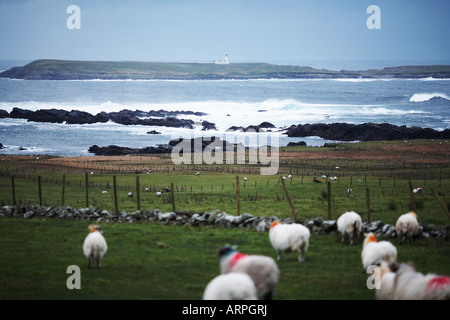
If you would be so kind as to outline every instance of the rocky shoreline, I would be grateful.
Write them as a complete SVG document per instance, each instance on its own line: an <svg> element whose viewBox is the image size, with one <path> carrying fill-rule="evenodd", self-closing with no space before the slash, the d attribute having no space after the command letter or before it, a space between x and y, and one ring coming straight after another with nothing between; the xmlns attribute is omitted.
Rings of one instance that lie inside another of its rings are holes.
<svg viewBox="0 0 450 320"><path fill-rule="evenodd" d="M98 208L92 207L76 209L68 206L58 207L51 207L28 205L24 206L4 206L0 208L0 218L17 217L27 219L38 218L69 219L90 221L94 223L140 223L145 221L162 225L195 226L207 226L223 228L239 228L261 232L268 232L273 221L280 221L284 223L293 223L292 218L280 218L276 216L256 216L246 213L237 216L218 210L197 213L189 212L162 212L158 209L130 212L123 211L118 213L111 212ZM325 220L321 217L296 221L308 227L313 234L338 235L336 220ZM373 232L379 237L395 239L397 236L395 226L378 221L369 223L365 221L362 226L362 232ZM428 225L420 223L419 238L440 238L446 241L450 240L450 225L440 226Z"/></svg>
<svg viewBox="0 0 450 320"><path fill-rule="evenodd" d="M318 136L324 139L340 141L374 141L397 140L426 139L450 139L450 129L439 131L429 128L414 127L398 126L386 123L379 124L375 123L354 124L344 123L330 123L332 124L316 123L318 124L293 125L287 128L285 132L288 137L299 137Z"/></svg>
<svg viewBox="0 0 450 320"><path fill-rule="evenodd" d="M32 111L15 107L10 113L5 110L0 110L0 118L5 118L26 119L27 121L57 123L76 124L85 124L104 123L111 121L118 124L127 125L135 125L160 126L193 129L195 124L193 120L187 119L182 119L176 118L180 115L199 116L206 116L206 113L189 111L178 111L156 110L145 111L139 110L132 111L125 109L118 112L101 112L95 115L83 111L75 110L70 111L59 109L40 109L36 111ZM203 131L210 130L216 130L215 124L203 120L201 123Z"/></svg>

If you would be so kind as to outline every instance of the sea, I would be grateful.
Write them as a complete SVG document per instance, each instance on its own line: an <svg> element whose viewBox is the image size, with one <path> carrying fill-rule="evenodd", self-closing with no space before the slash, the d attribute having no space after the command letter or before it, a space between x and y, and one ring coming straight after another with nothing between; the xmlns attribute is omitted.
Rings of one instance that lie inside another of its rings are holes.
<svg viewBox="0 0 450 320"><path fill-rule="evenodd" d="M195 129L134 125L122 125L111 122L84 125L29 122L24 119L0 119L0 142L4 147L0 154L75 156L93 156L88 150L90 146L97 145L101 147L112 145L137 148L166 144L172 139L218 136L231 142L244 141L247 146L276 145L282 147L291 142L305 141L309 146L321 146L330 141L317 137L306 137L288 138L283 132L290 125L320 123L388 123L401 126L430 128L441 131L450 128L450 79L423 78L419 79L308 79L284 80L274 79L240 80L24 80L0 78L0 108L9 112L16 107L29 110L48 109L81 110L94 115L102 111L109 112L124 110L159 110L204 112L204 116L178 115L179 118L194 120ZM269 122L275 126L263 141L249 133L231 133L226 130L232 126L258 125L263 122ZM309 65L328 69L365 70L375 67L373 63L358 63L343 65L333 61L333 65ZM214 123L217 129L213 131L201 131L201 122L205 120ZM146 134L153 129L162 134ZM382 62L378 62L376 68L383 68ZM247 135L248 139L243 141L240 135Z"/></svg>

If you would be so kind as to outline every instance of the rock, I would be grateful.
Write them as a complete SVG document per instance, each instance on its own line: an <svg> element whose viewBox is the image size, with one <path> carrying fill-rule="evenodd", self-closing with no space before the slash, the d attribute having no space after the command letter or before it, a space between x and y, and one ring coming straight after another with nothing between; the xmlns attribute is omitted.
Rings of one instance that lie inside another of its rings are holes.
<svg viewBox="0 0 450 320"><path fill-rule="evenodd" d="M36 214L32 211L27 211L24 215L24 219L28 219L34 216Z"/></svg>
<svg viewBox="0 0 450 320"><path fill-rule="evenodd" d="M307 146L306 142L302 141L297 141L299 142L290 142L286 145L289 146Z"/></svg>
<svg viewBox="0 0 450 320"><path fill-rule="evenodd" d="M148 131L147 134L160 134L162 133L155 130L150 130L152 131Z"/></svg>
<svg viewBox="0 0 450 320"><path fill-rule="evenodd" d="M334 123L330 124L318 123L316 124L293 125L286 129L286 133L288 137L299 137L318 136L324 139L342 141L359 141L390 140L428 139L446 139L450 138L450 128L443 131L438 131L428 128L398 126L386 123L379 124L373 123L366 123L357 125L346 123Z"/></svg>

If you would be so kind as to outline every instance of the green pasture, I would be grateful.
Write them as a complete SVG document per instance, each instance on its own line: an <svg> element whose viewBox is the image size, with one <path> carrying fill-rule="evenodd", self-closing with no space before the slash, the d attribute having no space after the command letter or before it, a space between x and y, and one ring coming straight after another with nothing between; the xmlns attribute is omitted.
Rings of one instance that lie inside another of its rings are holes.
<svg viewBox="0 0 450 320"><path fill-rule="evenodd" d="M87 269L87 261L82 252L82 243L88 232L89 221L43 219L1 218L0 225L2 248L0 252L0 299L107 299L196 300L201 299L206 284L220 272L216 253L218 248L224 244L237 245L240 251L251 254L261 254L276 257L275 251L271 246L267 233L232 228L165 226L147 222L131 224L101 224L108 244L108 250L102 262L102 269ZM340 235L313 235L310 239L310 245L304 262L299 263L294 259L287 261L283 259L279 262L280 276L277 292L274 298L278 300L291 300L354 299L363 300L376 298L374 291L367 288L366 282L369 276L362 267L361 259L362 239L354 246L341 243ZM441 274L449 274L450 245L441 239L423 239L408 245L397 245L399 262L413 262L422 273L435 272ZM66 283L71 274L66 271L71 264L81 268L81 289L68 289Z"/></svg>

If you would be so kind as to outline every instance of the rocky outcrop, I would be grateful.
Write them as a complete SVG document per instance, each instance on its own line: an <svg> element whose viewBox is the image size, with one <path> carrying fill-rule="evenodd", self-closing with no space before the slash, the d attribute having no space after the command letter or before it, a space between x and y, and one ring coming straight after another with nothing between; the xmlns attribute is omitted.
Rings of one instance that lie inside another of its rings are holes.
<svg viewBox="0 0 450 320"><path fill-rule="evenodd" d="M450 138L450 129L439 131L429 128L398 126L386 123L381 124L371 123L366 123L357 125L346 123L337 123L327 124L319 123L317 124L293 125L286 129L285 133L290 137L297 137L318 136L324 139L342 141L353 141L398 140L423 139L446 139Z"/></svg>
<svg viewBox="0 0 450 320"><path fill-rule="evenodd" d="M149 221L163 225L198 226L212 226L224 228L240 228L262 232L268 232L273 221L280 221L284 223L293 223L294 221L290 218L280 218L276 216L264 217L266 216L254 216L245 212L239 216L229 214L220 210L216 210L209 212L162 212L157 209L142 211L127 212L123 211L116 213L94 207L82 208L76 209L69 206L53 207L27 205L25 206L4 206L0 208L0 218L15 217L23 217L24 219L39 218L50 218L84 220L109 223L137 223L145 221ZM308 219L295 222L305 225L314 234L338 235L336 220L326 220L319 217L314 219ZM362 233L373 232L379 237L390 238L397 238L395 227L389 224L385 224L381 221L376 221L371 223L363 222L362 229ZM436 237L448 240L450 239L450 225L439 226L420 224L419 233L418 238L425 238Z"/></svg>
<svg viewBox="0 0 450 320"><path fill-rule="evenodd" d="M15 107L10 113L4 110L0 110L0 117L5 118L18 118L27 119L27 121L56 123L81 124L105 123L109 121L124 125L134 125L161 126L194 129L194 121L187 119L180 119L176 116L183 115L205 116L206 114L201 112L183 111L152 110L148 111L135 110L135 111L125 109L118 112L111 112L109 113L103 112L93 115L87 112L75 110L70 111L59 109L40 109L36 111L25 110L20 108ZM202 121L203 130L216 130L215 124L206 121Z"/></svg>
<svg viewBox="0 0 450 320"><path fill-rule="evenodd" d="M265 121L258 125L251 125L246 127L238 126L233 126L227 129L226 131L228 132L232 132L236 131L245 132L249 131L254 132L263 132L267 131L270 132L272 128L277 128L272 123L268 122Z"/></svg>
<svg viewBox="0 0 450 320"><path fill-rule="evenodd" d="M117 156L121 155L144 154L166 154L172 152L172 146L162 144L155 147L135 148L123 147L114 145L110 145L105 147L100 147L96 145L91 146L88 150L88 152L100 156Z"/></svg>

